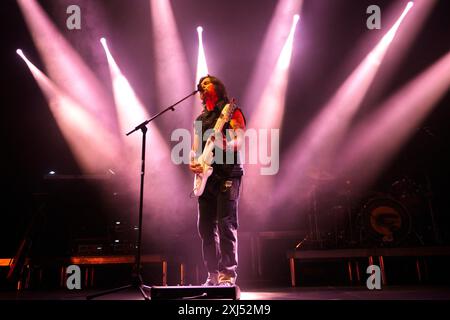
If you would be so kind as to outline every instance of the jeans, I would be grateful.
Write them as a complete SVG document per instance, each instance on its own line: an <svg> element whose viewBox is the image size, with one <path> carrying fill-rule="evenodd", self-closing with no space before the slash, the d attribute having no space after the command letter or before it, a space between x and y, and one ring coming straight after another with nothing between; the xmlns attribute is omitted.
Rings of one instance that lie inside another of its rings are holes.
<svg viewBox="0 0 450 320"><path fill-rule="evenodd" d="M238 202L240 190L241 177L222 179L211 176L207 182L204 192L198 199L198 230L202 243L202 254L204 263L209 273L215 273L220 272L234 278L238 277L236 271L238 263L238 258L237 249L238 243L237 239L238 217Z"/></svg>

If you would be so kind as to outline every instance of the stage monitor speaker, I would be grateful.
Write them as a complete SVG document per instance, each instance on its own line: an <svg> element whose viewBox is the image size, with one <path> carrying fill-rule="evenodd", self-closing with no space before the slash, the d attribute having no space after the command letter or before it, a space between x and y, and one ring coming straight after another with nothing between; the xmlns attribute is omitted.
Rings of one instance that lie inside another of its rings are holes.
<svg viewBox="0 0 450 320"><path fill-rule="evenodd" d="M221 287L223 286L151 286L151 300L192 299L219 299L240 300L240 288L237 286Z"/></svg>

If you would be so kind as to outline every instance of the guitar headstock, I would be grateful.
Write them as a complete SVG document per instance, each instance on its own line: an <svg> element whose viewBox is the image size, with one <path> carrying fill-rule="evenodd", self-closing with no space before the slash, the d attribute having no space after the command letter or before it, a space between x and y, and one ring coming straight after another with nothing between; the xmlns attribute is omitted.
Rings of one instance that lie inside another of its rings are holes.
<svg viewBox="0 0 450 320"><path fill-rule="evenodd" d="M233 113L237 106L236 107L236 102L235 98L232 98L230 102L223 108L222 112L222 116L223 118L226 122L230 120Z"/></svg>
<svg viewBox="0 0 450 320"><path fill-rule="evenodd" d="M230 106L232 111L231 110L231 115L237 107L236 103L236 99L234 98L232 98L230 102Z"/></svg>

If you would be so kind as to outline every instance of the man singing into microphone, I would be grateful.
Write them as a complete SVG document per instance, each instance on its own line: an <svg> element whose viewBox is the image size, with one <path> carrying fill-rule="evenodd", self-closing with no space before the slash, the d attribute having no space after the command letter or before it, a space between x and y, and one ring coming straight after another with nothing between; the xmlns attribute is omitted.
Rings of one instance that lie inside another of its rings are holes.
<svg viewBox="0 0 450 320"><path fill-rule="evenodd" d="M217 147L214 155L213 172L208 179L204 190L198 199L198 230L202 243L202 253L204 264L208 272L208 276L204 286L231 286L235 284L237 276L238 255L237 248L238 202L243 171L239 158L239 151L243 142L243 133L245 129L245 119L241 109L235 108L230 119L224 126L221 134L214 136L214 143ZM201 154L208 137L204 137L205 132L214 127L224 107L230 102L224 84L215 77L208 75L199 80L198 87L203 106L203 110L196 120L201 122L201 126L195 126L190 169L194 174L202 173L202 167L196 162L196 158Z"/></svg>

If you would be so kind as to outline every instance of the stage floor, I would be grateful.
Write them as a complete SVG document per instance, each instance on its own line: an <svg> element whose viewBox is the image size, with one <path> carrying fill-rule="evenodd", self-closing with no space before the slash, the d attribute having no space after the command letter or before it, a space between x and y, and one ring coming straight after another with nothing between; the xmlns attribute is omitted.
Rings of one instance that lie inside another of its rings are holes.
<svg viewBox="0 0 450 320"><path fill-rule="evenodd" d="M450 300L450 286L389 286L379 290L369 290L364 287L342 287L322 286L320 287L300 287L258 288L256 289L241 287L241 293L240 297L242 301L257 300ZM99 292L95 290L75 290L71 291L65 290L54 290L50 291L38 290L30 290L19 292L0 292L0 300L85 300L88 295ZM121 292L113 293L96 298L95 300L144 300L138 290L128 289Z"/></svg>

